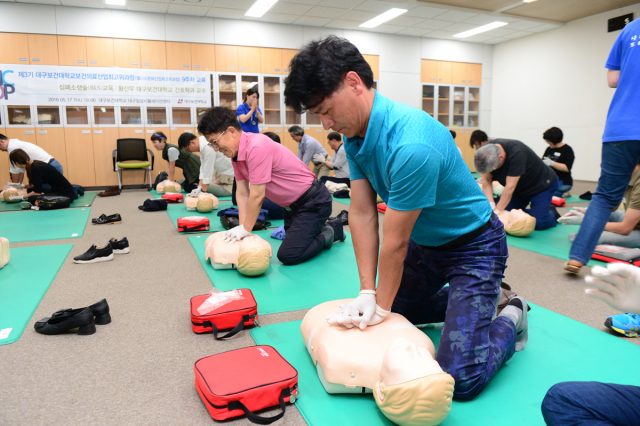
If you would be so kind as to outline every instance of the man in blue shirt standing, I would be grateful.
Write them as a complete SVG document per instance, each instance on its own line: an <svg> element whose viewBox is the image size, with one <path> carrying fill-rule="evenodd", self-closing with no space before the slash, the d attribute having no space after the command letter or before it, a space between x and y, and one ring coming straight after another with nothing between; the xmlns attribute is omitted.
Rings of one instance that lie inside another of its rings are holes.
<svg viewBox="0 0 640 426"><path fill-rule="evenodd" d="M601 173L596 190L570 252L569 260L565 265L565 270L572 273L578 273L581 267L585 265L591 257L599 238L603 231L612 210L621 202L636 164L640 158L640 121L637 116L640 109L640 82L638 78L640 74L640 19L627 24L615 42L605 66L608 70L607 78L609 87L616 88L609 110L604 131L601 161Z"/></svg>
<svg viewBox="0 0 640 426"><path fill-rule="evenodd" d="M423 111L389 100L372 89L373 77L371 69L355 46L345 39L331 36L326 39L310 43L290 62L291 71L285 82L285 104L300 113L307 110L320 116L323 126L346 135L344 146L349 165L351 184L351 203L349 219L362 290L356 299L344 305L328 322L349 328L373 326L383 322L389 311L400 313L414 324L445 322L436 358L441 367L455 378L455 398L471 399L479 394L516 350L523 350L527 337L526 301L517 297L494 319L501 291L500 286L508 255L504 228L466 167L447 129ZM381 248L379 238L376 193L387 203Z"/></svg>
<svg viewBox="0 0 640 426"><path fill-rule="evenodd" d="M294 125L287 130L298 145L298 151L297 156L307 167L311 161L314 165L313 172L317 180L318 179L329 174L331 169L330 169L325 165L323 160L326 160L327 152L322 146L319 141L308 135L304 131L301 126Z"/></svg>

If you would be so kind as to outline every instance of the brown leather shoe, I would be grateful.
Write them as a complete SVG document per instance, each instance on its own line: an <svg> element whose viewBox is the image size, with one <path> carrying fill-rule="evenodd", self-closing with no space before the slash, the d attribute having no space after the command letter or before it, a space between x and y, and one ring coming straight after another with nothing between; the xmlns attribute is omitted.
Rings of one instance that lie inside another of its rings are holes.
<svg viewBox="0 0 640 426"><path fill-rule="evenodd" d="M114 186L110 187L107 187L104 191L97 194L98 196L103 197L113 196L120 195L121 191L118 186Z"/></svg>

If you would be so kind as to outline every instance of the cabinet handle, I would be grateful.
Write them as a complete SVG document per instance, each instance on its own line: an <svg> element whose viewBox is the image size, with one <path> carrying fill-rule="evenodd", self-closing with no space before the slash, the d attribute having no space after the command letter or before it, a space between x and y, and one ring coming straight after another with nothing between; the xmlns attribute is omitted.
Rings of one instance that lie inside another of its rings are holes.
<svg viewBox="0 0 640 426"><path fill-rule="evenodd" d="M462 80L463 83L467 82L465 81L467 80Z"/></svg>
<svg viewBox="0 0 640 426"><path fill-rule="evenodd" d="M101 130L94 130L94 134L101 134L104 132Z"/></svg>
<svg viewBox="0 0 640 426"><path fill-rule="evenodd" d="M24 62L28 61L28 58L19 58L19 61L24 61Z"/></svg>
<svg viewBox="0 0 640 426"><path fill-rule="evenodd" d="M90 134L90 130L81 130L81 134Z"/></svg>
<svg viewBox="0 0 640 426"><path fill-rule="evenodd" d="M240 70L247 70L247 67L240 67Z"/></svg>
<svg viewBox="0 0 640 426"><path fill-rule="evenodd" d="M189 68L190 66L191 65L183 64L184 69L185 68Z"/></svg>
<svg viewBox="0 0 640 426"><path fill-rule="evenodd" d="M200 68L200 65L193 65L193 68Z"/></svg>
<svg viewBox="0 0 640 426"><path fill-rule="evenodd" d="M131 65L135 66L139 66L141 64L138 62L132 62Z"/></svg>
<svg viewBox="0 0 640 426"><path fill-rule="evenodd" d="M39 132L38 130L38 134L44 134L42 135L47 134L47 131L44 131L40 130Z"/></svg>
<svg viewBox="0 0 640 426"><path fill-rule="evenodd" d="M31 60L34 62L38 62L41 60L38 58L32 58Z"/></svg>
<svg viewBox="0 0 640 426"><path fill-rule="evenodd" d="M282 69L277 69L276 67L275 72L280 72L281 70Z"/></svg>
<svg viewBox="0 0 640 426"><path fill-rule="evenodd" d="M143 66L151 66L151 64L149 63L143 63Z"/></svg>
<svg viewBox="0 0 640 426"><path fill-rule="evenodd" d="M89 60L89 63L92 64L97 64L97 60Z"/></svg>
<svg viewBox="0 0 640 426"><path fill-rule="evenodd" d="M442 79L438 79L438 81L442 81Z"/></svg>
<svg viewBox="0 0 640 426"><path fill-rule="evenodd" d="M231 66L233 67L230 67L231 70L237 70L237 67Z"/></svg>
<svg viewBox="0 0 640 426"><path fill-rule="evenodd" d="M136 134L143 133L143 130L134 130L134 131Z"/></svg>
<svg viewBox="0 0 640 426"><path fill-rule="evenodd" d="M24 134L27 135L33 135L34 133L34 131L24 131Z"/></svg>
<svg viewBox="0 0 640 426"><path fill-rule="evenodd" d="M84 60L77 60L77 63L83 64L87 61Z"/></svg>

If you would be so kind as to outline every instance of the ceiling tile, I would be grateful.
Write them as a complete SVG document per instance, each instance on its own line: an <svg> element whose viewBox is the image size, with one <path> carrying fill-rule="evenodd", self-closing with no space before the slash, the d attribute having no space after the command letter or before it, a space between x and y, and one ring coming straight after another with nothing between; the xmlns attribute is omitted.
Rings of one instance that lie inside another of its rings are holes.
<svg viewBox="0 0 640 426"><path fill-rule="evenodd" d="M481 34L477 34L479 35L472 36L464 39L460 39L461 41L468 42L473 42L480 43L491 39L496 37Z"/></svg>
<svg viewBox="0 0 640 426"><path fill-rule="evenodd" d="M359 26L361 22L342 20L334 20L324 26L327 27L332 28L347 29L360 29Z"/></svg>
<svg viewBox="0 0 640 426"><path fill-rule="evenodd" d="M560 25L550 24L544 24L539 26L533 27L527 30L527 31L536 32L541 32L556 29L560 27Z"/></svg>
<svg viewBox="0 0 640 426"><path fill-rule="evenodd" d="M333 20L329 18L323 18L306 16L302 16L297 19L297 20L292 23L297 25L316 26L324 26Z"/></svg>
<svg viewBox="0 0 640 426"><path fill-rule="evenodd" d="M223 18L234 19L245 19L244 13L245 15L246 10L235 9L221 8L214 7L210 8L206 15L206 16L211 17Z"/></svg>
<svg viewBox="0 0 640 426"><path fill-rule="evenodd" d="M507 22L511 27L511 23L515 23L521 20L513 18L503 16L487 15L476 15L476 16L463 20L464 23L468 23L473 24L480 26L484 25L498 21L503 22Z"/></svg>
<svg viewBox="0 0 640 426"><path fill-rule="evenodd" d="M241 9L245 11L249 9L255 2L255 0L214 0L213 7L217 8L236 9Z"/></svg>
<svg viewBox="0 0 640 426"><path fill-rule="evenodd" d="M432 31L432 30L421 28L411 27L413 28L409 28L399 31L397 34L412 36L422 36Z"/></svg>
<svg viewBox="0 0 640 426"><path fill-rule="evenodd" d="M472 29L477 28L477 25L468 24L464 23L455 23L448 26L442 28L442 30L447 31L451 31L457 33L467 31Z"/></svg>
<svg viewBox="0 0 640 426"><path fill-rule="evenodd" d="M340 8L346 9L350 9L364 2L364 0L322 0L317 4L320 6Z"/></svg>
<svg viewBox="0 0 640 426"><path fill-rule="evenodd" d="M128 10L135 11L143 12L160 13L166 13L170 4L164 3L155 2L132 0L128 0L126 4Z"/></svg>
<svg viewBox="0 0 640 426"><path fill-rule="evenodd" d="M432 38L438 38L453 39L454 32L442 31L443 30L438 30L432 32L427 35L427 37Z"/></svg>
<svg viewBox="0 0 640 426"><path fill-rule="evenodd" d="M61 5L61 1L59 0L16 0L16 2L21 3L33 3L49 5Z"/></svg>
<svg viewBox="0 0 640 426"><path fill-rule="evenodd" d="M303 15L314 6L308 5L292 3L278 2L269 10L270 13L274 13L294 15Z"/></svg>
<svg viewBox="0 0 640 426"><path fill-rule="evenodd" d="M508 26L504 26L504 27L494 29L487 32L487 34L492 36L493 37L504 37L510 34L514 34L518 31L513 29L508 28Z"/></svg>
<svg viewBox="0 0 640 426"><path fill-rule="evenodd" d="M354 9L363 10L367 11L380 13L388 11L389 9L396 8L408 9L409 10L419 6L414 4L408 3L396 3L384 1L374 0L368 0L354 7Z"/></svg>
<svg viewBox="0 0 640 426"><path fill-rule="evenodd" d="M214 5L214 0L171 0L170 3L173 4L189 5L194 6L205 6L210 7Z"/></svg>
<svg viewBox="0 0 640 426"><path fill-rule="evenodd" d="M530 28L532 28L540 26L544 24L543 22L533 21L520 20L509 24L509 28L519 30L525 30L529 31Z"/></svg>
<svg viewBox="0 0 640 426"><path fill-rule="evenodd" d="M342 15L346 11L343 9L332 8L316 6L305 13L305 16L311 16L327 18L331 18L335 19Z"/></svg>
<svg viewBox="0 0 640 426"><path fill-rule="evenodd" d="M411 16L423 18L427 19L435 17L447 12L447 10L445 9L436 8L421 6L414 8L409 10L404 16Z"/></svg>
<svg viewBox="0 0 640 426"><path fill-rule="evenodd" d="M299 15L295 15L281 14L268 12L263 15L260 19L260 21L280 23L286 24L290 24L300 17Z"/></svg>
<svg viewBox="0 0 640 426"><path fill-rule="evenodd" d="M314 5L319 5L317 4L321 2L321 0L288 0L288 2L293 3L303 4Z"/></svg>
<svg viewBox="0 0 640 426"><path fill-rule="evenodd" d="M404 29L406 29L406 27L395 25L387 24L383 24L371 29L369 29L370 32L389 33L393 34L398 32Z"/></svg>
<svg viewBox="0 0 640 426"><path fill-rule="evenodd" d="M483 43L490 44L496 44L508 41L510 40L506 38L502 38L498 37L499 38L493 38L486 41Z"/></svg>
<svg viewBox="0 0 640 426"><path fill-rule="evenodd" d="M390 21L389 22L394 25L406 26L407 27L413 26L420 23L424 21L426 19L415 17L408 17L403 14L403 15L397 17Z"/></svg>
<svg viewBox="0 0 640 426"><path fill-rule="evenodd" d="M62 5L67 6L76 7L99 8L105 8L104 0L62 0Z"/></svg>
<svg viewBox="0 0 640 426"><path fill-rule="evenodd" d="M449 10L447 12L437 16L437 20L443 20L456 22L460 22L478 15L478 14L474 13L464 12L456 10Z"/></svg>
<svg viewBox="0 0 640 426"><path fill-rule="evenodd" d="M414 26L414 27L423 28L434 30L438 30L443 28L452 24L451 22L445 21L429 20L427 20L422 22L415 25Z"/></svg>
<svg viewBox="0 0 640 426"><path fill-rule="evenodd" d="M204 16L208 12L210 8L201 6L191 6L180 4L181 5L171 4L168 9L167 13L172 14L186 15L197 16Z"/></svg>
<svg viewBox="0 0 640 426"><path fill-rule="evenodd" d="M523 37L534 34L534 33L526 31L518 31L511 34L502 36L502 37L510 39L514 39Z"/></svg>
<svg viewBox="0 0 640 426"><path fill-rule="evenodd" d="M341 20L345 20L358 21L363 23L379 15L378 13L352 9L344 12L340 17Z"/></svg>

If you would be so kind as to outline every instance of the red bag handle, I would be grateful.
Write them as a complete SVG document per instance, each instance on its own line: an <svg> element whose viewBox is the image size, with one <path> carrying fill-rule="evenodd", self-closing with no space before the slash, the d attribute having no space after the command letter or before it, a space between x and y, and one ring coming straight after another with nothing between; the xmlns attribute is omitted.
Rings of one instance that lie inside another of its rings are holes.
<svg viewBox="0 0 640 426"><path fill-rule="evenodd" d="M282 412L274 416L270 417L263 417L256 414L251 411L243 404L239 401L233 401L229 403L228 407L230 411L238 409L242 410L250 421L257 424L264 425L268 425L278 420L284 416L286 408L284 398L286 397L290 397L291 393L290 388L286 387L288 388L283 389L279 398L279 404Z"/></svg>

